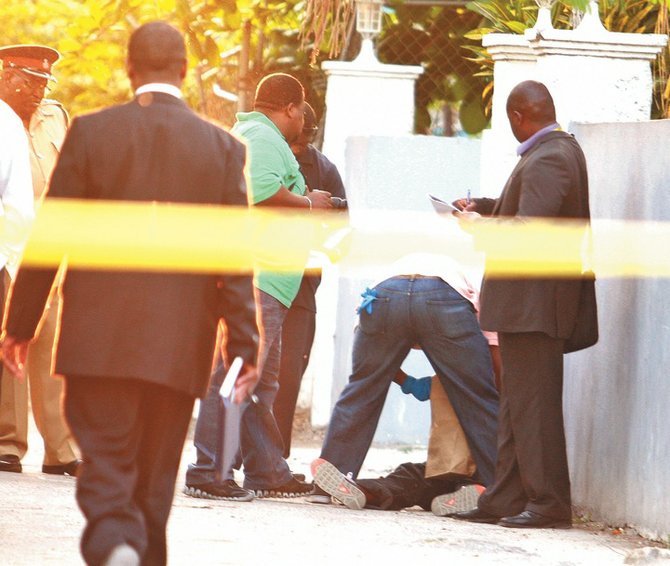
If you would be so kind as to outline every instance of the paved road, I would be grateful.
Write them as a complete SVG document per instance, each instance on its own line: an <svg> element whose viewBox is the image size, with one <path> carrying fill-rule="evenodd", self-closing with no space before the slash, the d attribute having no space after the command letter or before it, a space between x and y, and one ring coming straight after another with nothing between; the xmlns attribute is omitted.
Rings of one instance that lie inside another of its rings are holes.
<svg viewBox="0 0 670 566"><path fill-rule="evenodd" d="M242 503L211 501L191 498L177 492L169 526L169 561L171 565L255 565L266 563L273 565L348 566L361 564L402 565L458 564L589 565L622 564L633 550L650 546L649 542L631 535L613 535L611 529L599 530L592 525L580 525L569 531L518 531L495 526L465 524L449 519L438 518L417 508L400 512L354 511L335 505L326 506L310 504L302 499L283 500L271 499ZM0 564L9 566L58 565L80 565L78 541L83 521L74 501L74 482L72 478L48 476L40 473L41 452L35 451L26 455L23 474L0 473ZM366 463L367 476L375 477L406 461L420 461L426 452L421 450L373 449ZM294 449L291 465L295 471L309 471L308 463L318 455L318 447ZM185 466L194 457L191 444L185 447L178 492L181 488ZM35 438L32 446L39 446L39 439Z"/></svg>

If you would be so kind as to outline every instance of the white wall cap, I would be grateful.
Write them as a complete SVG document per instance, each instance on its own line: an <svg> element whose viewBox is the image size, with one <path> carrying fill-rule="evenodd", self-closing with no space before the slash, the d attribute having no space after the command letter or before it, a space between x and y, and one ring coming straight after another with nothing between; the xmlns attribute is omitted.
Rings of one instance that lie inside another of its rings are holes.
<svg viewBox="0 0 670 566"><path fill-rule="evenodd" d="M322 68L327 75L338 75L356 77L397 78L415 79L419 76L424 73L424 68L420 66L393 65L378 63L371 63L364 66L358 66L353 64L353 62L337 61L326 61L322 63Z"/></svg>
<svg viewBox="0 0 670 566"><path fill-rule="evenodd" d="M538 32L532 29L527 29L524 37L529 43L531 50L536 51L538 56L550 54L554 55L589 56L615 58L653 60L664 49L668 42L668 36L660 34L645 34L616 32L596 33L587 33L576 30L563 30L549 29Z"/></svg>

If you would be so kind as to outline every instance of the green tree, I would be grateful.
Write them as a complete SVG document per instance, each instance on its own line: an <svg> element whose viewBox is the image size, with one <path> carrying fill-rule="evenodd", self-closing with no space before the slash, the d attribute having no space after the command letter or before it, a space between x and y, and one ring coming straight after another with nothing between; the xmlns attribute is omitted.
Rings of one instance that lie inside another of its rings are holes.
<svg viewBox="0 0 670 566"><path fill-rule="evenodd" d="M396 0L388 0L383 31L378 41L378 54L381 62L403 64L422 64L426 70L417 83L416 98L416 131L425 132L430 122L430 113L435 114L440 108L447 115L457 114L464 131L475 134L486 126L490 113L490 105L493 87L493 63L480 42L484 34L494 32L521 34L535 23L538 7L534 0L483 0L466 3L443 3L432 5L419 5ZM647 33L654 32L667 33L668 22L667 0L600 0L601 15L607 30ZM347 43L353 0L307 0L307 16L303 23L303 37L313 38L323 46L330 47L332 57ZM670 99L670 82L668 78L668 50L654 67L655 85L655 117L668 116L668 103ZM572 27L572 9L586 10L589 0L566 0L554 3L553 12L554 25L558 28Z"/></svg>
<svg viewBox="0 0 670 566"><path fill-rule="evenodd" d="M134 28L150 20L161 19L170 22L184 33L188 49L190 71L184 86L185 95L190 105L227 125L233 123L236 103L214 95L214 84L235 96L240 89L252 92L258 79L266 73L279 70L294 73L305 82L310 97L322 97L325 86L321 77L311 69L298 37L302 4L297 0L49 0L3 0L0 4L0 29L4 44L23 43L40 43L55 47L64 56L54 69L58 80L50 96L61 101L73 115L128 100L131 94L125 71L125 56L127 39ZM240 76L239 56L246 40L249 57L249 71L245 78Z"/></svg>

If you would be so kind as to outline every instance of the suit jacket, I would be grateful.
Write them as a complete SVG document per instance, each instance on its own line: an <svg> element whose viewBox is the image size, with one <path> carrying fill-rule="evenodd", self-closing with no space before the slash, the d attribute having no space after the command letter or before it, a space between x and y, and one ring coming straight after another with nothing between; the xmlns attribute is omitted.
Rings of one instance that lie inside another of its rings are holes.
<svg viewBox="0 0 670 566"><path fill-rule="evenodd" d="M204 395L210 373L218 321L222 315L227 323L227 354L255 364L257 352L255 310L251 277L210 274L86 270L68 269L63 287L62 315L56 361L57 374L127 378L161 384L191 395ZM49 199L58 198L247 205L243 168L245 156L244 146L223 130L197 117L181 100L164 93L144 93L132 102L73 120L50 184ZM57 269L22 268L14 286L6 325L8 334L25 339L33 336Z"/></svg>
<svg viewBox="0 0 670 566"><path fill-rule="evenodd" d="M586 162L582 150L572 135L561 131L554 131L545 135L522 156L509 178L500 197L493 204L492 217L533 217L586 219L590 218ZM554 338L566 338L570 336L575 324L581 285L578 279L554 278L503 278L485 275L482 285L481 298L480 324L483 329L502 332L543 332Z"/></svg>

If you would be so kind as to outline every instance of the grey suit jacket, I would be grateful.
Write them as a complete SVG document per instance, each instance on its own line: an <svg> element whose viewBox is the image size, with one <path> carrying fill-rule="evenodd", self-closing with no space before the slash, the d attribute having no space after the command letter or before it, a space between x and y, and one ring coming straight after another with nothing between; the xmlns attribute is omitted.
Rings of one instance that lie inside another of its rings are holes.
<svg viewBox="0 0 670 566"><path fill-rule="evenodd" d="M252 364L256 364L257 332L251 276L208 274L68 269L64 282L61 326L56 359L57 374L127 378L161 384L193 396L204 394L209 379L218 320L223 316L227 324L228 357L239 356ZM51 182L49 199L64 198L160 202L248 205L243 170L245 151L243 145L223 130L197 117L182 101L165 93L148 93L131 102L73 120ZM19 338L33 337L55 274L55 269L22 268L15 282L6 325L8 333Z"/></svg>
<svg viewBox="0 0 670 566"><path fill-rule="evenodd" d="M573 136L560 130L548 133L534 146L522 156L509 178L500 197L493 204L492 217L531 217L589 219L588 181L586 163L582 150ZM480 296L481 303L480 322L483 329L502 332L542 332L556 338L569 338L575 324L580 290L580 282L574 279L517 277L505 278L485 275Z"/></svg>

